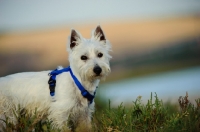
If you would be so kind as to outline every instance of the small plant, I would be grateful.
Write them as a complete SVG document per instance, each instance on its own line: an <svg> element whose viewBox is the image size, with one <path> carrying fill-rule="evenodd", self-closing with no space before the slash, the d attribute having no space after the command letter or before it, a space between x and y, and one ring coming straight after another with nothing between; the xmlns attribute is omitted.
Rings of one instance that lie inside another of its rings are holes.
<svg viewBox="0 0 200 132"><path fill-rule="evenodd" d="M187 111L188 107L191 105L189 100L188 99L188 94L186 91L186 96L184 97L180 96L178 100L181 111L183 112Z"/></svg>
<svg viewBox="0 0 200 132"><path fill-rule="evenodd" d="M188 99L188 94L186 91L186 96L184 97L180 96L178 100L180 108L180 111L173 113L173 115L169 117L169 118L166 122L166 127L168 131L181 131L190 132L188 131L195 132L200 131L200 99L195 100L196 102L196 107L190 103L190 101Z"/></svg>

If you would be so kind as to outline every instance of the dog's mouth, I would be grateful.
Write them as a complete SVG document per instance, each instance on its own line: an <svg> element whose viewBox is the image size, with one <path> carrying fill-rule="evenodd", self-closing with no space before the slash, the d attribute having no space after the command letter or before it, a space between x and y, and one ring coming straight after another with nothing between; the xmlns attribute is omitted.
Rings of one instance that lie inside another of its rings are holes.
<svg viewBox="0 0 200 132"><path fill-rule="evenodd" d="M101 74L94 74L92 77L92 79L99 79L103 78L103 75Z"/></svg>
<svg viewBox="0 0 200 132"><path fill-rule="evenodd" d="M96 77L97 75L97 77L102 75L100 74L95 74Z"/></svg>
<svg viewBox="0 0 200 132"><path fill-rule="evenodd" d="M97 74L93 77L97 78L101 78L103 76L101 74Z"/></svg>

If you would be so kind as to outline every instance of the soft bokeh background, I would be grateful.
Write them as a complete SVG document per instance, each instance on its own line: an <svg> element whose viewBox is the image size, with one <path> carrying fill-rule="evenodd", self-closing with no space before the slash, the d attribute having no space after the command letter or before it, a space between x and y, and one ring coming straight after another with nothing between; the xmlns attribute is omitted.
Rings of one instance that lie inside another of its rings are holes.
<svg viewBox="0 0 200 132"><path fill-rule="evenodd" d="M113 106L117 105L121 102L128 104L135 100L139 95L145 103L150 96L151 92L155 92L165 101L177 102L178 97L188 91L190 100L200 97L200 1L186 1L182 0L170 1L147 1L149 2L129 0L131 1L118 1L114 0L106 1L95 1L91 0L85 1L67 1L62 0L58 1L44 0L25 1L19 0L18 1L12 0L5 1L1 0L0 3L0 77L18 72L33 71L37 71L53 69L59 65L68 66L68 55L66 51L66 45L70 31L73 28L79 31L86 38L90 38L91 30L100 24L104 31L107 39L112 43L113 50L112 54L113 58L111 61L112 74L99 86L97 97L106 100L110 99Z"/></svg>

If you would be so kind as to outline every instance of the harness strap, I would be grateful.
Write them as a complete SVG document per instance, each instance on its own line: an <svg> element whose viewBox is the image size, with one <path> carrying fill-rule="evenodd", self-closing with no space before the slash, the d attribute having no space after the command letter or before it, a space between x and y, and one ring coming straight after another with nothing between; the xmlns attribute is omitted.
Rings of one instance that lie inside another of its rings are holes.
<svg viewBox="0 0 200 132"><path fill-rule="evenodd" d="M74 82L77 86L81 92L82 96L86 98L90 101L90 105L92 103L96 93L96 92L95 90L94 95L91 95L82 85L74 75L70 67L69 65L69 67L61 69L61 70L56 69L53 71L49 73L50 78L48 82L50 91L50 94L52 98L52 101L55 101L55 97L54 99L55 94L56 80L56 76L64 72L70 72L72 79L73 77Z"/></svg>

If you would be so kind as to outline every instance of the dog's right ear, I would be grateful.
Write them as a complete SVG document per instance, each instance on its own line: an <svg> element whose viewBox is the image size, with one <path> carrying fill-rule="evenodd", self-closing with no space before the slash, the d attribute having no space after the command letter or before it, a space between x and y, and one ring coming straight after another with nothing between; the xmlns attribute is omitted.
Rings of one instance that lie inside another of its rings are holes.
<svg viewBox="0 0 200 132"><path fill-rule="evenodd" d="M73 29L71 30L70 43L70 48L73 49L77 44L78 46L78 41L82 40L81 39L80 35Z"/></svg>

